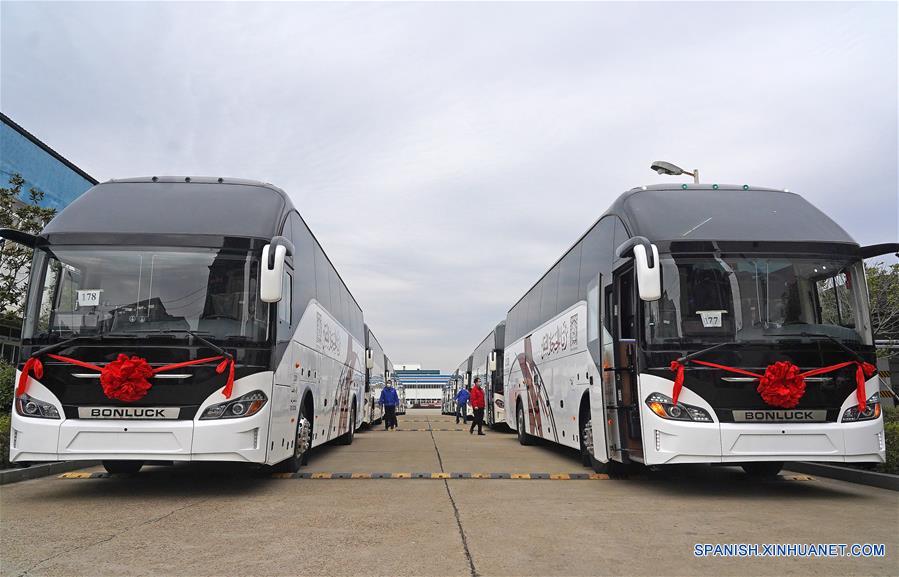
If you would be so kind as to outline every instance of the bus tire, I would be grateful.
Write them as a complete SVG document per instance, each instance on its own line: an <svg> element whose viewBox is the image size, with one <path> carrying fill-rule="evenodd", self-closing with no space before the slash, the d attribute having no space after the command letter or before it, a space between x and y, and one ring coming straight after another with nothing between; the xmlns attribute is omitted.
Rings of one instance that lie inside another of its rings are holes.
<svg viewBox="0 0 899 577"><path fill-rule="evenodd" d="M579 426L579 432L580 450L582 465L586 467L594 467L593 461L595 461L594 454L592 427L592 420L589 415L584 415L582 411Z"/></svg>
<svg viewBox="0 0 899 577"><path fill-rule="evenodd" d="M344 435L341 439L340 443L343 445L351 445L354 439L355 430L356 414L355 402L354 401L350 414L351 417L350 422L349 432Z"/></svg>
<svg viewBox="0 0 899 577"><path fill-rule="evenodd" d="M779 474L784 465L784 462L772 461L768 461L766 462L755 462L745 463L741 465L744 471L749 477L761 479L768 478L774 478Z"/></svg>
<svg viewBox="0 0 899 577"><path fill-rule="evenodd" d="M516 413L517 433L519 444L526 446L533 445L534 443L533 437L525 431L525 427L524 412L521 403L518 403Z"/></svg>
<svg viewBox="0 0 899 577"><path fill-rule="evenodd" d="M105 470L111 474L135 474L139 472L144 464L144 461L136 460L103 460L102 463Z"/></svg>

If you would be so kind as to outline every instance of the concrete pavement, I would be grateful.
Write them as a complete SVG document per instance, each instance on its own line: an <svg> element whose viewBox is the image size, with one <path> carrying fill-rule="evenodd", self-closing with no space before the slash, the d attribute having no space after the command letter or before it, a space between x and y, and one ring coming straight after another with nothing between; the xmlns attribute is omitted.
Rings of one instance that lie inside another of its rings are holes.
<svg viewBox="0 0 899 577"><path fill-rule="evenodd" d="M749 481L734 468L690 467L623 480L571 481L531 480L344 480L272 479L239 467L147 467L139 476L95 479L43 478L0 488L0 575L527 575L845 575L896 574L899 493L824 479L766 482ZM489 431L486 437L471 436L465 431L384 431L377 428L357 434L354 445L326 447L313 453L307 471L350 472L586 472L573 451L545 446L521 447L513 435ZM885 543L888 557L860 559L776 558L693 558L694 543ZM451 419L429 411L412 411L399 422L406 429L455 428Z"/></svg>

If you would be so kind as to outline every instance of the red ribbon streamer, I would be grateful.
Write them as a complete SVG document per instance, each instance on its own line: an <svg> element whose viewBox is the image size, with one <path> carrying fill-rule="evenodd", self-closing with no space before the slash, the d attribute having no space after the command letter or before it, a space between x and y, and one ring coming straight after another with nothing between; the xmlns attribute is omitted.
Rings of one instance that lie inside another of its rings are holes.
<svg viewBox="0 0 899 577"><path fill-rule="evenodd" d="M223 359L216 367L216 373L221 374L228 368L228 375L225 387L222 392L225 398L230 398L233 391L235 368L234 358L219 355L214 357L210 357L166 365L152 369L154 376L159 373L178 369L183 367L207 363ZM21 372L15 396L21 396L27 391L29 378L33 371L35 378L41 378L43 374L43 366L39 358L33 357L27 359ZM100 366L68 357L47 353L47 356L55 360L75 365L90 370L102 373L104 368Z"/></svg>
<svg viewBox="0 0 899 577"><path fill-rule="evenodd" d="M27 359L21 372L20 375L16 392L16 396L18 397L22 395L27 391L30 374L33 371L36 378L42 378L43 374L43 366L39 359L34 357Z"/></svg>
<svg viewBox="0 0 899 577"><path fill-rule="evenodd" d="M859 411L864 411L866 407L865 381L876 373L876 367L870 363L855 361L848 361L811 370L798 374L803 378L832 372L856 364L856 392ZM669 369L676 373L672 397L673 403L676 404L683 385L685 364L677 360L670 362ZM765 376L738 368L700 360L691 359L686 362L693 363L734 373L761 379Z"/></svg>

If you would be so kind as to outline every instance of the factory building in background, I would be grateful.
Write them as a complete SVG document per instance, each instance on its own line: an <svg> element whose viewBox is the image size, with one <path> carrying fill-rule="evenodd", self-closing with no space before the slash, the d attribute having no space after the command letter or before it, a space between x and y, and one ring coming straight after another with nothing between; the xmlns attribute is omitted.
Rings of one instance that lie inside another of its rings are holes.
<svg viewBox="0 0 899 577"><path fill-rule="evenodd" d="M9 188L11 176L18 174L25 180L20 197L27 202L29 191L34 188L43 192L45 197L39 204L46 208L53 208L59 212L98 181L5 115L0 112L0 187ZM21 320L5 320L0 320L0 359L16 362L21 334Z"/></svg>
<svg viewBox="0 0 899 577"><path fill-rule="evenodd" d="M448 374L441 374L439 370L420 369L421 365L415 364L396 364L395 369L395 377L405 386L405 396L407 405L413 407L440 407L442 399L444 385L448 382L452 375Z"/></svg>

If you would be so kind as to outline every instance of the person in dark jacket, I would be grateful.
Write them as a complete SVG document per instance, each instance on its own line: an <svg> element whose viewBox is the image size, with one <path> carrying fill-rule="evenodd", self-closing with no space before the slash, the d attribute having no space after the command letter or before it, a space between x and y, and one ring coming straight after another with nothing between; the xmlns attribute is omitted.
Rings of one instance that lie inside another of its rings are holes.
<svg viewBox="0 0 899 577"><path fill-rule="evenodd" d="M467 406L469 401L470 395L468 387L464 387L459 390L455 398L456 406L457 404L456 419L456 423L458 424L461 418L464 424L467 420Z"/></svg>
<svg viewBox="0 0 899 577"><path fill-rule="evenodd" d="M470 430L470 434L472 434L476 425L478 429L478 435L484 436L482 429L485 407L485 397L484 392L480 385L480 378L475 378L473 387L470 392L470 400L474 416Z"/></svg>
<svg viewBox="0 0 899 577"><path fill-rule="evenodd" d="M382 391L378 403L384 406L385 415L384 420L385 426L385 430L396 430L397 424L396 412L399 401L398 395L395 389L389 381Z"/></svg>

